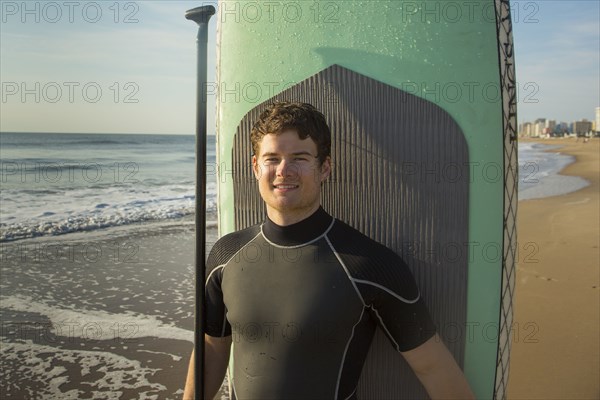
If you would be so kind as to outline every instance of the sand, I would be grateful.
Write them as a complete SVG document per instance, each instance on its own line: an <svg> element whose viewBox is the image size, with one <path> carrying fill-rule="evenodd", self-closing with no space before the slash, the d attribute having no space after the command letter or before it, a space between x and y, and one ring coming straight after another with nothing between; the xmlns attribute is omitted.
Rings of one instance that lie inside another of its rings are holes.
<svg viewBox="0 0 600 400"><path fill-rule="evenodd" d="M60 236L3 243L0 247L1 269L0 325L2 340L0 347L0 399L50 398L115 398L120 391L123 398L180 399L183 392L189 357L193 347L194 271L193 265L194 243L193 222L168 222L139 224ZM216 230L208 229L207 246L216 239Z"/></svg>
<svg viewBox="0 0 600 400"><path fill-rule="evenodd" d="M600 313L599 184L599 164L600 142L597 138L585 143L581 140L571 139L539 140L539 143L561 145L554 151L575 156L577 161L565 168L560 174L579 176L590 182L590 186L569 194L520 202L518 212L518 241L520 250L514 302L515 319L508 391L508 399L600 399Z"/></svg>

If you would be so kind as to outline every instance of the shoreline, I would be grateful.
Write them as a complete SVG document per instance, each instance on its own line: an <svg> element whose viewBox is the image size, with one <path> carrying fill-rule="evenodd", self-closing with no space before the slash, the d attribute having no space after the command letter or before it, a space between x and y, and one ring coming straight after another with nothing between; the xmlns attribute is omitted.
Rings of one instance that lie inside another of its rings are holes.
<svg viewBox="0 0 600 400"><path fill-rule="evenodd" d="M29 236L15 237L5 238L4 235L0 236L0 245L25 241L38 240L42 241L47 240L51 240L63 237L73 238L86 237L86 236L98 237L127 234L127 231L138 232L151 229L160 229L179 226L183 227L191 225L193 228L195 221L194 213L171 218L142 220L124 223L111 224L100 227L90 227L61 232L57 232L49 234L36 234ZM217 230L218 226L216 219L216 210L207 212L206 231Z"/></svg>
<svg viewBox="0 0 600 400"><path fill-rule="evenodd" d="M517 218L518 248L515 289L512 351L507 396L508 400L543 399L599 399L600 385L597 378L600 374L600 333L599 275L600 253L598 239L598 228L600 201L599 190L599 160L600 140L595 138L586 143L567 138L558 139L521 141L560 146L544 151L568 154L575 160L560 171L559 175L580 177L588 181L589 185L576 191L556 196L519 201Z"/></svg>
<svg viewBox="0 0 600 400"><path fill-rule="evenodd" d="M595 149L599 149L600 138L593 138L587 143L581 142L575 142L575 138L528 139L519 138L519 142L541 144L543 145L556 146L555 148L542 150L546 152L566 154L574 158L574 161L559 171L558 175L584 178L589 184L589 185L576 191L584 190L595 184L598 190L598 179L600 177L597 169L595 176L593 171L588 168L584 168L579 164L584 161L588 167L595 162L592 160L581 160L582 156L586 157L590 151L586 151L586 146L590 146L589 150L593 150L591 147L596 146ZM533 200L549 199L556 196L550 196ZM575 192L563 194L565 195L575 193ZM595 163L598 164L597 159Z"/></svg>
<svg viewBox="0 0 600 400"><path fill-rule="evenodd" d="M560 151L562 145L558 143L543 143L539 141L524 141L518 145L520 153L519 158L519 201L551 197L575 192L589 186L590 182L578 175L571 175L562 173L568 166L576 162L576 157Z"/></svg>
<svg viewBox="0 0 600 400"><path fill-rule="evenodd" d="M167 222L113 227L108 229L21 240L2 244L0 315L2 326L1 366L5 373L0 375L0 384L6 399L28 398L30 393L56 398L99 398L119 391L126 397L141 395L150 398L179 399L182 393L190 354L193 347L194 279L194 222L168 221ZM207 230L207 247L216 239L216 229Z"/></svg>

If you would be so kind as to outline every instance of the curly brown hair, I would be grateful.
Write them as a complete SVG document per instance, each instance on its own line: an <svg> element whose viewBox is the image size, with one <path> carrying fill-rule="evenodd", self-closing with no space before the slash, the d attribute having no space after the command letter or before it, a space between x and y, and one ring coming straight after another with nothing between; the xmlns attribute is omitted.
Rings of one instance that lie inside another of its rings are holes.
<svg viewBox="0 0 600 400"><path fill-rule="evenodd" d="M303 140L309 137L316 143L318 152L317 157L321 165L330 155L331 151L331 132L323 114L310 104L297 102L277 102L270 105L260 114L259 119L255 122L251 131L251 141L254 154L258 155L259 150L262 139L266 134L273 134L277 135L291 129L296 131L301 139Z"/></svg>

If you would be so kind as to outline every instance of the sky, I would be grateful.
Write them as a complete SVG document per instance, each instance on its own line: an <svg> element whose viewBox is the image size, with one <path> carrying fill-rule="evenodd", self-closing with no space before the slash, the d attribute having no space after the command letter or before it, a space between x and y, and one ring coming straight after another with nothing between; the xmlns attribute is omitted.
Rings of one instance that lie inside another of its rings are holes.
<svg viewBox="0 0 600 400"><path fill-rule="evenodd" d="M195 121L196 47L196 24L183 18L186 9L217 2L201 1L1 1L0 78L2 85L0 109L0 132L132 133L193 134ZM568 122L585 118L593 121L595 108L600 105L600 2L596 0L512 1L517 81L519 123L543 117ZM215 82L216 36L217 17L213 17L209 27L208 82ZM210 95L208 105L208 126L214 126L215 95ZM464 7L465 0L453 2Z"/></svg>

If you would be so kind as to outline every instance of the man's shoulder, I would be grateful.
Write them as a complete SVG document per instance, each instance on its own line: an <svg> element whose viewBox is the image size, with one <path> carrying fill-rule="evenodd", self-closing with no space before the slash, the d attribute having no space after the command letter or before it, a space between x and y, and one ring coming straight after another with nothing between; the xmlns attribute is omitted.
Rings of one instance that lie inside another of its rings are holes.
<svg viewBox="0 0 600 400"><path fill-rule="evenodd" d="M399 257L393 251L383 244L364 234L362 232L337 218L336 221L328 235L328 236L334 247L340 246L345 248L352 249L358 254L363 254L368 255L375 251L378 252L383 252L392 256Z"/></svg>
<svg viewBox="0 0 600 400"><path fill-rule="evenodd" d="M215 246L225 246L235 242L244 242L246 243L253 239L261 230L261 224L257 224L249 227L226 234L221 237L215 242Z"/></svg>
<svg viewBox="0 0 600 400"><path fill-rule="evenodd" d="M352 277L366 283L372 290L373 285L384 287L390 292L407 299L413 299L417 297L419 292L410 269L402 257L390 248L380 243L341 221L337 220L332 228L329 236L331 243L339 258L344 264Z"/></svg>
<svg viewBox="0 0 600 400"><path fill-rule="evenodd" d="M258 224L250 227L227 234L218 239L215 243L210 252L207 264L211 268L224 264L229 260L241 249L260 233L260 224Z"/></svg>
<svg viewBox="0 0 600 400"><path fill-rule="evenodd" d="M349 265L361 270L366 269L374 271L380 268L383 270L390 268L408 270L408 266L402 257L392 249L368 236L337 218L335 223L328 235L331 244L340 257Z"/></svg>

